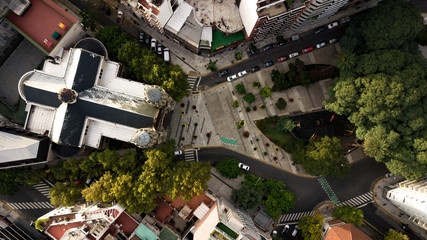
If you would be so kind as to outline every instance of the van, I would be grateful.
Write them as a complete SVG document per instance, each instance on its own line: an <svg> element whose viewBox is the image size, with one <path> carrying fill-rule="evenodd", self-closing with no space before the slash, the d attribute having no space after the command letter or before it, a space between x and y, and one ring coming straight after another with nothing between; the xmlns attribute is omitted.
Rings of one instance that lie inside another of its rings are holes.
<svg viewBox="0 0 427 240"><path fill-rule="evenodd" d="M162 51L164 51L164 60L165 62L169 62L170 61L170 57L169 48L166 48Z"/></svg>

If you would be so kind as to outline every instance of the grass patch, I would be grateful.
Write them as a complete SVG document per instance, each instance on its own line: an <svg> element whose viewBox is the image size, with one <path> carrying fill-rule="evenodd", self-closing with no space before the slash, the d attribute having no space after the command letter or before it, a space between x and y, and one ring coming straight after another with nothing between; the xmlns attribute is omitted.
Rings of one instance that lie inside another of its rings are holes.
<svg viewBox="0 0 427 240"><path fill-rule="evenodd" d="M230 34L227 36L222 32L219 30L217 29L213 31L212 48L214 51L233 43L238 42L244 40L244 35L242 31L236 33Z"/></svg>
<svg viewBox="0 0 427 240"><path fill-rule="evenodd" d="M222 223L220 223L222 222L218 223L216 227L221 230L234 239L236 239L238 236L239 235L232 230Z"/></svg>

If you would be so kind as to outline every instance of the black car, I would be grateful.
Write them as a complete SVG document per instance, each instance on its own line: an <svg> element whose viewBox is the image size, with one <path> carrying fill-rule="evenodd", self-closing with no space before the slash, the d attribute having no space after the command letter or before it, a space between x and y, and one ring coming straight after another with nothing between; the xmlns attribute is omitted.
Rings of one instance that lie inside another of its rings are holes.
<svg viewBox="0 0 427 240"><path fill-rule="evenodd" d="M271 61L264 63L264 67L267 68L273 65L274 63Z"/></svg>
<svg viewBox="0 0 427 240"><path fill-rule="evenodd" d="M151 38L151 36L147 34L146 33L145 40L145 44L148 46L150 46Z"/></svg>
<svg viewBox="0 0 427 240"><path fill-rule="evenodd" d="M282 46L288 43L288 42L289 41L285 40L281 42L280 42L276 45L281 46Z"/></svg>
<svg viewBox="0 0 427 240"><path fill-rule="evenodd" d="M255 66L253 67L249 70L253 73L260 70L260 67L259 66Z"/></svg>
<svg viewBox="0 0 427 240"><path fill-rule="evenodd" d="M322 26L317 28L314 30L315 35L316 34L317 34L326 30L327 28L325 26Z"/></svg>
<svg viewBox="0 0 427 240"><path fill-rule="evenodd" d="M263 47L263 51L267 51L275 47L274 44L270 44L268 45L267 45Z"/></svg>
<svg viewBox="0 0 427 240"><path fill-rule="evenodd" d="M259 53L259 49L254 49L256 50L250 49L248 52L249 56L252 56Z"/></svg>
<svg viewBox="0 0 427 240"><path fill-rule="evenodd" d="M227 75L231 73L230 72L228 69L225 69L218 72L218 74L219 77L222 77Z"/></svg>
<svg viewBox="0 0 427 240"><path fill-rule="evenodd" d="M141 32L139 33L139 37L138 41L142 43L143 41L144 43L144 39L145 33L143 32Z"/></svg>

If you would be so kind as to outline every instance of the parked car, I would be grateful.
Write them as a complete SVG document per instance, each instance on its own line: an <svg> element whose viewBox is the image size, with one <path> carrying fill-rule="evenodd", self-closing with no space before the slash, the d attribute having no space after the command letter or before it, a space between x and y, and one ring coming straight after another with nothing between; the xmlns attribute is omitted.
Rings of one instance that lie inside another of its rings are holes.
<svg viewBox="0 0 427 240"><path fill-rule="evenodd" d="M259 71L260 69L260 67L258 66L253 66L250 71L253 73Z"/></svg>
<svg viewBox="0 0 427 240"><path fill-rule="evenodd" d="M248 74L246 70L244 70L242 71L237 74L239 76L237 77L242 77Z"/></svg>
<svg viewBox="0 0 427 240"><path fill-rule="evenodd" d="M159 42L157 45L157 54L160 55L162 54L162 46Z"/></svg>
<svg viewBox="0 0 427 240"><path fill-rule="evenodd" d="M273 48L274 48L274 44L271 44L267 45L263 47L263 51L267 51Z"/></svg>
<svg viewBox="0 0 427 240"><path fill-rule="evenodd" d="M321 48L325 46L326 46L326 42L321 42L323 43L318 43L316 46L317 49Z"/></svg>
<svg viewBox="0 0 427 240"><path fill-rule="evenodd" d="M288 40L284 40L284 41L277 43L277 46L282 46L288 43Z"/></svg>
<svg viewBox="0 0 427 240"><path fill-rule="evenodd" d="M250 57L251 56L252 56L259 53L259 49L256 49L248 48L248 51L247 51Z"/></svg>
<svg viewBox="0 0 427 240"><path fill-rule="evenodd" d="M145 33L143 32L141 32L139 33L139 37L138 41L142 43L143 41L144 43L144 39Z"/></svg>
<svg viewBox="0 0 427 240"><path fill-rule="evenodd" d="M339 40L336 38L332 38L334 39L330 39L329 42L331 44L335 43Z"/></svg>
<svg viewBox="0 0 427 240"><path fill-rule="evenodd" d="M271 61L264 63L264 67L267 68L273 65L274 63Z"/></svg>
<svg viewBox="0 0 427 240"><path fill-rule="evenodd" d="M299 54L300 53L297 52L289 54L289 57L290 59L295 57L299 55Z"/></svg>
<svg viewBox="0 0 427 240"><path fill-rule="evenodd" d="M346 17L344 18L339 20L339 23L342 24L350 21L350 17Z"/></svg>
<svg viewBox="0 0 427 240"><path fill-rule="evenodd" d="M169 62L170 60L170 55L169 48L165 48L163 54L164 52L164 60L165 62Z"/></svg>
<svg viewBox="0 0 427 240"><path fill-rule="evenodd" d="M145 43L148 47L150 44L151 40L151 36L147 34L146 33L145 39Z"/></svg>
<svg viewBox="0 0 427 240"><path fill-rule="evenodd" d="M338 22L333 22L329 24L328 25L328 29L331 29L338 26Z"/></svg>
<svg viewBox="0 0 427 240"><path fill-rule="evenodd" d="M122 11L118 11L117 15L117 19L116 22L119 23L120 23L121 20L123 16L123 12Z"/></svg>
<svg viewBox="0 0 427 240"><path fill-rule="evenodd" d="M297 235L298 231L298 227L296 225L291 235L294 237Z"/></svg>
<svg viewBox="0 0 427 240"><path fill-rule="evenodd" d="M182 150L176 150L178 151L174 151L174 155L179 156L177 155L182 155L183 151L182 153Z"/></svg>
<svg viewBox="0 0 427 240"><path fill-rule="evenodd" d="M231 73L230 72L228 69L225 69L218 72L218 74L219 77L222 77L227 75Z"/></svg>
<svg viewBox="0 0 427 240"><path fill-rule="evenodd" d="M322 26L317 28L314 30L315 35L316 34L317 34L326 30L327 28L325 26Z"/></svg>
<svg viewBox="0 0 427 240"><path fill-rule="evenodd" d="M313 48L315 47L311 46L309 47L308 47L302 50L302 53L307 53L315 49Z"/></svg>
<svg viewBox="0 0 427 240"><path fill-rule="evenodd" d="M227 77L227 81L231 82L232 81L238 78L237 74L234 74L234 75Z"/></svg>
<svg viewBox="0 0 427 240"><path fill-rule="evenodd" d="M282 62L286 60L288 58L285 56L281 56L283 57L279 57L277 61L280 62Z"/></svg>
<svg viewBox="0 0 427 240"><path fill-rule="evenodd" d="M281 234L282 234L286 233L289 229L289 225L285 225L285 226L282 231Z"/></svg>
<svg viewBox="0 0 427 240"><path fill-rule="evenodd" d="M157 41L155 38L152 38L151 41L151 49L154 51L156 51L156 47Z"/></svg>
<svg viewBox="0 0 427 240"><path fill-rule="evenodd" d="M249 171L250 167L249 166L242 163L240 163L238 164L239 168L240 168L244 170Z"/></svg>
<svg viewBox="0 0 427 240"><path fill-rule="evenodd" d="M294 41L300 40L299 39L299 35L293 35L292 37L291 35L291 40Z"/></svg>

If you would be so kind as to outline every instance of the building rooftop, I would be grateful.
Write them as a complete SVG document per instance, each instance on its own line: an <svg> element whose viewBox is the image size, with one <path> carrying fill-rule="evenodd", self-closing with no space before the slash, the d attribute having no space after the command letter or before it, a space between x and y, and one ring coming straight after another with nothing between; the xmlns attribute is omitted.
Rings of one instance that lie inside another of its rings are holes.
<svg viewBox="0 0 427 240"><path fill-rule="evenodd" d="M18 28L21 32L27 36L38 45L38 47L43 49L47 52L51 52L56 44L61 40L61 36L65 35L72 25L78 22L78 20L50 0L31 0L31 5L22 17L11 11L7 14L6 19ZM59 37L55 39L53 36L55 32L59 34ZM45 38L53 46L48 46L45 42ZM66 28L64 29L59 26L61 22Z"/></svg>
<svg viewBox="0 0 427 240"><path fill-rule="evenodd" d="M323 239L328 240L370 240L372 239L352 224L348 223L343 225L335 226L330 228L325 238Z"/></svg>

